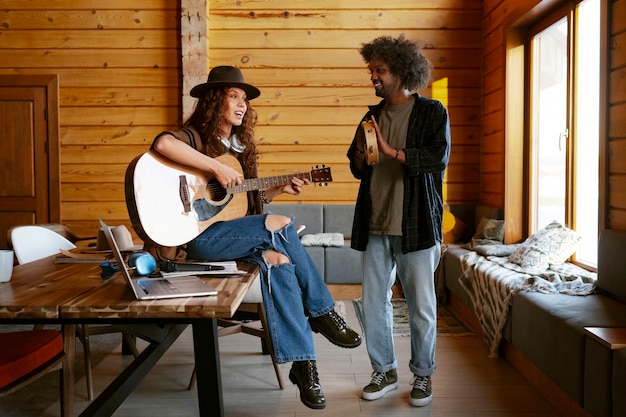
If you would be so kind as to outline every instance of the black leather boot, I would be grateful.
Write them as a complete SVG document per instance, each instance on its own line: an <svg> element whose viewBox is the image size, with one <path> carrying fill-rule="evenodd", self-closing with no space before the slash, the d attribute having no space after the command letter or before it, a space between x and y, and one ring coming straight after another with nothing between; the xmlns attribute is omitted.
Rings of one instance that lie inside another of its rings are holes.
<svg viewBox="0 0 626 417"><path fill-rule="evenodd" d="M309 322L311 327L314 332L319 333L326 337L329 341L338 346L346 348L357 348L361 343L361 339L360 335L350 328L345 321L335 310L332 310L328 313L318 317L309 317Z"/></svg>
<svg viewBox="0 0 626 417"><path fill-rule="evenodd" d="M289 375L289 379L293 384L297 385L300 392L300 398L303 404L312 409L324 409L326 405L325 398L319 382L318 374L316 365L316 361L295 361L292 365Z"/></svg>

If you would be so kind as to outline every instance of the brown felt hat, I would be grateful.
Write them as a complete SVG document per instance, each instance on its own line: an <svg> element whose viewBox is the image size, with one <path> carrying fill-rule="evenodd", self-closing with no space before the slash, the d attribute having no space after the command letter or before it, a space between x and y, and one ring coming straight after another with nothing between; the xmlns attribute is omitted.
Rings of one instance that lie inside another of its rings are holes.
<svg viewBox="0 0 626 417"><path fill-rule="evenodd" d="M246 93L248 101L260 96L260 90L252 85L245 83L243 75L240 69L232 66L218 66L213 68L210 72L206 83L200 84L193 87L190 92L191 97L200 98L207 90L222 87L235 87L243 89Z"/></svg>

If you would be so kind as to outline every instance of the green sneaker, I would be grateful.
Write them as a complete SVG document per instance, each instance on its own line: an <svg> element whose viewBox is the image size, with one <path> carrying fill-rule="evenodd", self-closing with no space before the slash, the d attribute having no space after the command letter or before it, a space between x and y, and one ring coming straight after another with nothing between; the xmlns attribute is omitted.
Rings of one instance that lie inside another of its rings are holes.
<svg viewBox="0 0 626 417"><path fill-rule="evenodd" d="M419 407L427 405L432 402L432 397L431 376L420 376L414 375L412 382L413 388L410 394L409 401L412 406Z"/></svg>
<svg viewBox="0 0 626 417"><path fill-rule="evenodd" d="M372 375L370 384L365 387L362 392L362 398L366 400L375 400L381 398L388 392L398 388L398 386L396 369L391 369L385 373L377 372L373 372Z"/></svg>

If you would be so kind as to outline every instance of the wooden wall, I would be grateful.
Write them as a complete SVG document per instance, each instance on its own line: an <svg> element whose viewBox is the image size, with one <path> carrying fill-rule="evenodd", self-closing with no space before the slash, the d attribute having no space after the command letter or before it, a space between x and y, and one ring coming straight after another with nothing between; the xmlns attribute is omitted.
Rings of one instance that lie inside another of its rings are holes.
<svg viewBox="0 0 626 417"><path fill-rule="evenodd" d="M264 156L261 162L261 175L282 174L323 162L332 167L334 182L327 188L309 189L297 199L304 202L342 202L354 200L357 184L350 175L344 154L366 105L377 102L358 51L359 45L381 35L404 34L423 43L426 53L435 66L434 80L448 85L435 94L430 87L421 93L443 99L451 112L453 145L447 181L447 203L476 202L505 207L505 65L505 25L547 0L408 0L335 2L330 0L258 1L215 0L208 3L208 66L227 64L242 66L247 79L261 88L262 96L253 102L259 113L258 139ZM61 177L61 220L80 232L93 230L99 217L116 224L129 222L123 195L123 176L130 159L146 150L156 132L179 126L182 111L181 22L179 3L166 0L35 0L31 1L3 0L0 9L0 74L58 74L60 87ZM626 0L609 1L610 38L608 87L608 140L602 189L607 203L607 226L626 230L626 76Z"/></svg>
<svg viewBox="0 0 626 417"><path fill-rule="evenodd" d="M377 103L367 71L358 51L360 44L382 35L405 35L421 42L434 65L437 95L429 87L421 93L442 99L448 105L452 123L453 148L447 183L447 202L475 202L479 201L481 50L481 0L391 0L387 2L314 0L282 1L261 0L257 1L216 0L208 2L208 66L227 64L242 67L247 80L262 89L262 96L253 102L259 114L257 137L264 155L260 167L262 175L284 174L322 163L331 166L334 180L327 188L308 189L296 200L304 202L350 202L356 197L357 182L350 175L345 154L356 127L368 104ZM0 74L58 74L60 87L61 177L61 221L80 232L92 232L100 217L114 224L129 223L123 193L124 172L131 159L146 150L156 133L180 124L182 87L180 26L181 22L179 3L169 0L36 0L30 1L2 0L0 10Z"/></svg>
<svg viewBox="0 0 626 417"><path fill-rule="evenodd" d="M607 162L606 192L608 196L607 227L620 230L626 230L626 0L609 1L611 8L609 18L610 26L610 43L608 89L609 93L608 102L608 137Z"/></svg>
<svg viewBox="0 0 626 417"><path fill-rule="evenodd" d="M209 7L209 66L232 65L241 67L247 79L261 88L262 96L253 103L259 114L258 139L262 152L261 175L277 175L308 167L321 162L332 166L334 181L328 188L304 192L297 200L305 202L350 202L355 200L358 185L351 175L345 155L357 125L367 109L366 105L378 102L364 63L358 51L360 45L382 35L398 36L401 32L423 44L424 52L435 66L433 77L436 85L444 85L440 99L447 101L452 125L453 148L447 184L447 198L449 202L477 202L479 192L480 32L481 1L441 0L419 1L400 0L381 2L337 2L333 0L303 0L295 2L269 1L211 1ZM433 89L427 88L422 94L433 97ZM286 196L280 200L296 200Z"/></svg>
<svg viewBox="0 0 626 417"><path fill-rule="evenodd" d="M0 74L59 74L60 124L61 220L80 233L93 234L98 227L97 219L102 218L114 224L129 223L123 189L125 168L133 157L146 150L157 132L179 125L180 104L180 66L179 39L180 14L176 2L165 0L147 0L131 2L120 0L73 1L69 0L11 1L0 2Z"/></svg>

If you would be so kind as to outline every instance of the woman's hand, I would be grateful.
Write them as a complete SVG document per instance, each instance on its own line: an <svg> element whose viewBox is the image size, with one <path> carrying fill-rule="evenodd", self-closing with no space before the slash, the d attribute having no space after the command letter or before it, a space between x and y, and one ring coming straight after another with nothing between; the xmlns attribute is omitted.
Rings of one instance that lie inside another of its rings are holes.
<svg viewBox="0 0 626 417"><path fill-rule="evenodd" d="M222 187L227 188L233 186L240 185L242 182L242 175L236 170L227 165L218 162L214 167L212 172L215 178L219 183Z"/></svg>
<svg viewBox="0 0 626 417"><path fill-rule="evenodd" d="M271 200L283 193L294 195L299 195L302 191L302 187L311 183L308 178L303 178L293 177L290 183L282 186L274 187L265 190L266 198L269 200Z"/></svg>

